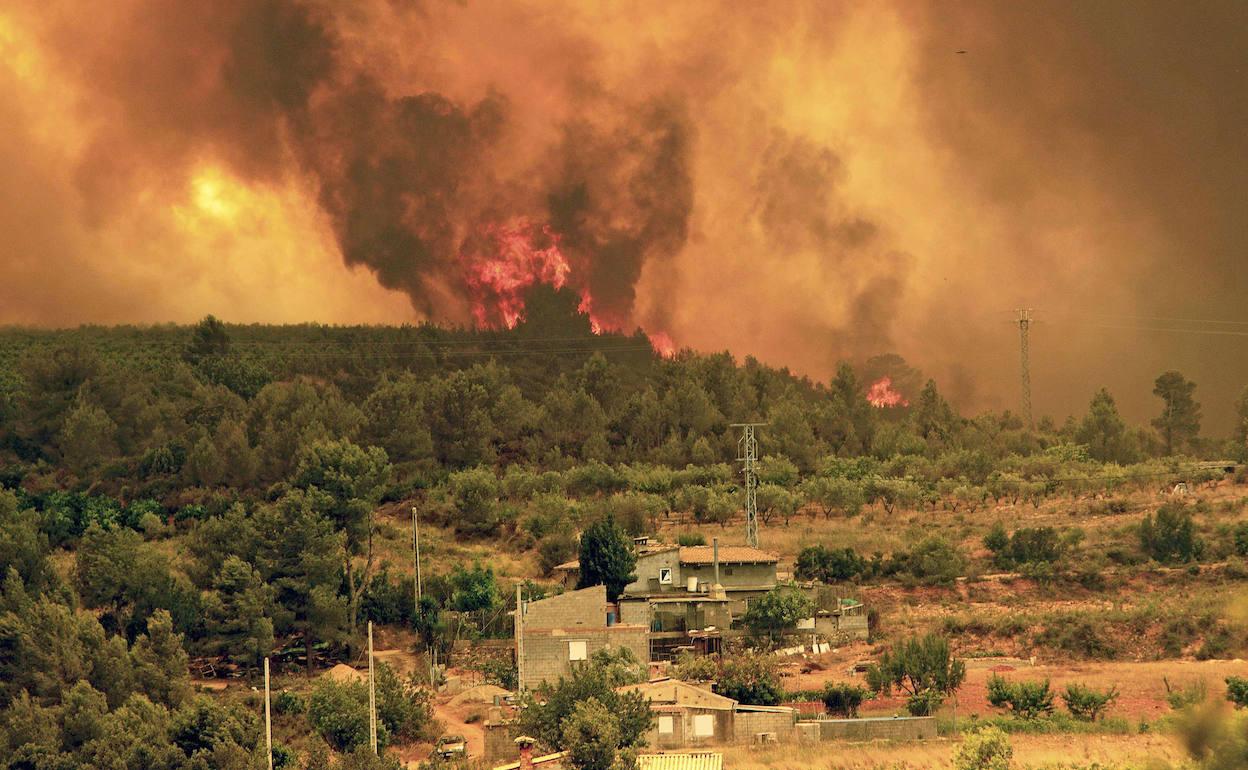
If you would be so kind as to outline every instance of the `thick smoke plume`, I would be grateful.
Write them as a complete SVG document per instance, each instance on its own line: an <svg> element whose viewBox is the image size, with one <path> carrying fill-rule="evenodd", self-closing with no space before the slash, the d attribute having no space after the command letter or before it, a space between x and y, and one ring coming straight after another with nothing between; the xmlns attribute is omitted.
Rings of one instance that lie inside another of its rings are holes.
<svg viewBox="0 0 1248 770"><path fill-rule="evenodd" d="M115 0L84 11L81 2L14 0L0 10L0 231L0 322L45 323L190 320L210 311L234 320L511 322L532 279L567 286L601 327L670 334L679 344L751 354L825 377L836 363L896 351L927 373L963 408L1008 407L1017 399L1017 339L1011 309L1034 306L1033 387L1040 412L1081 411L1094 389L1107 384L1136 420L1150 410L1150 378L1169 367L1195 377L1215 421L1248 375L1237 337L1141 331L1139 317L1240 318L1248 273L1242 270L1248 114L1248 4L1008 3L692 2L637 6L541 0L216 0Z"/></svg>

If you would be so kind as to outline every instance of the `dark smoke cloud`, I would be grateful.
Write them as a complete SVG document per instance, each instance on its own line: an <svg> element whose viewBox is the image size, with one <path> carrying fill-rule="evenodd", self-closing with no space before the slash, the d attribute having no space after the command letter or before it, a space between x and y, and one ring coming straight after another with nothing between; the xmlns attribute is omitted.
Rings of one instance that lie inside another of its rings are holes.
<svg viewBox="0 0 1248 770"><path fill-rule="evenodd" d="M660 97L626 109L631 115L609 132L585 120L566 125L547 199L551 224L563 237L562 245L575 266L587 274L596 313L616 328L626 328L632 317L637 282L647 259L667 264L685 245L695 189L688 161L694 136L690 119L679 100ZM659 307L670 305L672 287L668 285L660 298ZM660 312L659 329L666 328Z"/></svg>
<svg viewBox="0 0 1248 770"><path fill-rule="evenodd" d="M381 73L359 66L338 29L350 14L343 6L287 0L235 0L198 4L144 0L117 19L117 32L88 53L81 74L111 104L109 123L94 136L75 175L94 221L103 222L116 208L131 205L134 189L150 183L177 185L177 170L211 154L248 180L275 181L293 169L311 176L346 263L369 268L384 287L405 292L421 315L464 321L465 287L459 269L460 250L491 224L520 216L555 222L602 316L621 329L634 322L635 285L647 260L670 259L684 244L694 194L688 159L695 134L679 98L655 96L637 104L602 109L612 100L599 89L581 83L579 101L562 127L562 139L546 150L527 148L528 162L504 171L497 161L504 145L515 142L506 95L495 93L470 103L433 90L395 91ZM419 20L419 5L398 6Z"/></svg>
<svg viewBox="0 0 1248 770"><path fill-rule="evenodd" d="M408 320L408 308L370 309L392 297L369 281L328 311L320 289L351 279L339 260L402 292L422 317L470 321L459 257L487 247L486 225L519 217L552 227L599 312L615 323L671 332L680 344L749 354L825 378L838 362L896 350L970 409L1013 407L1018 400L1017 306L1037 308L1032 337L1032 393L1039 413L1082 412L1095 389L1107 385L1134 421L1153 413L1151 379L1174 367L1199 381L1211 433L1220 433L1248 369L1238 337L1130 331L1128 317L1244 318L1248 182L1248 4L1237 2L961 3L701 0L644 7L551 0L406 1L260 0L112 0L84 13L76 0L15 0L0 10L0 111L9 130L0 135L0 223L11 236L0 263L0 321L40 322L189 320L208 311L243 319Z"/></svg>

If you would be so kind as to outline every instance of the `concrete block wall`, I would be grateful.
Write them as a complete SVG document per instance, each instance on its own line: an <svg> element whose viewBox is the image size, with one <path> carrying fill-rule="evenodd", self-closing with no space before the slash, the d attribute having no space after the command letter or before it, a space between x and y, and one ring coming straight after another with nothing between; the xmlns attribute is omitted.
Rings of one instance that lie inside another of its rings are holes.
<svg viewBox="0 0 1248 770"><path fill-rule="evenodd" d="M738 710L735 715L735 740L739 743L749 743L753 741L755 735L762 733L775 733L778 741L783 742L793 739L796 722L796 711L791 709L782 712Z"/></svg>
<svg viewBox="0 0 1248 770"><path fill-rule="evenodd" d="M637 625L649 628L651 613L649 603L643 599L634 601L623 601L619 602L620 612L620 623L626 625Z"/></svg>
<svg viewBox="0 0 1248 770"><path fill-rule="evenodd" d="M908 717L884 718L845 719L823 720L815 722L819 727L821 740L867 741L872 740L922 740L937 737L935 717Z"/></svg>
<svg viewBox="0 0 1248 770"><path fill-rule="evenodd" d="M526 631L542 629L588 627L606 627L607 602L605 586L599 585L571 592L528 603L525 608L523 624Z"/></svg>
<svg viewBox="0 0 1248 770"><path fill-rule="evenodd" d="M645 627L617 625L610 627L590 628L542 629L525 630L523 645L522 687L532 689L544 682L555 683L559 678L569 676L575 665L582 662L569 660L569 642L583 640L586 644L586 652L589 657L601 649L625 647L632 651L636 659L644 663L649 662L649 649L648 632Z"/></svg>

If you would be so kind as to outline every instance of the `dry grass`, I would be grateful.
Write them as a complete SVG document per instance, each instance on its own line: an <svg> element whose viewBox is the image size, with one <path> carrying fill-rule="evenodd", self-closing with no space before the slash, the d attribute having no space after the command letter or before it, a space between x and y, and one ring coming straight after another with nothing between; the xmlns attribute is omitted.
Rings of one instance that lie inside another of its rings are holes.
<svg viewBox="0 0 1248 770"><path fill-rule="evenodd" d="M941 739L917 743L895 743L825 744L797 749L782 746L762 748L733 747L724 750L724 765L736 770L949 770L959 741ZM1015 770L1037 770L1060 767L1069 768L1100 764L1100 770L1141 768L1151 761L1178 761L1183 754L1171 737L1159 735L1119 736L1093 735L1017 735L1011 737Z"/></svg>

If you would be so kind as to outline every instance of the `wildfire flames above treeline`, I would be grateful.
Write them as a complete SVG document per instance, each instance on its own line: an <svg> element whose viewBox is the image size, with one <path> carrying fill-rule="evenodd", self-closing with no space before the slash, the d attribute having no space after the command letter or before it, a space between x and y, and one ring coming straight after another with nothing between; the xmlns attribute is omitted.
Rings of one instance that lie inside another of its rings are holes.
<svg viewBox="0 0 1248 770"><path fill-rule="evenodd" d="M1016 396L1016 342L1007 311L1032 305L1043 322L1070 310L1137 316L1236 317L1248 279L1238 265L1248 226L1237 213L1248 171L1244 92L1245 4L1056 4L781 1L618 4L544 0L215 0L114 0L85 10L74 0L12 0L0 8L0 203L0 323L187 322L210 312L234 321L435 322L498 328L516 325L536 284L573 292L596 331L645 331L657 348L729 349L826 378L836 365L896 350L923 368L964 409L1010 406ZM1248 371L1229 376L1204 342L1122 330L1075 334L1039 325L1033 339L1038 410L1080 411L1094 389L1108 384L1137 415L1146 409L1150 379L1163 368L1181 368L1228 400ZM876 404L903 406L908 390L878 376L869 379Z"/></svg>

